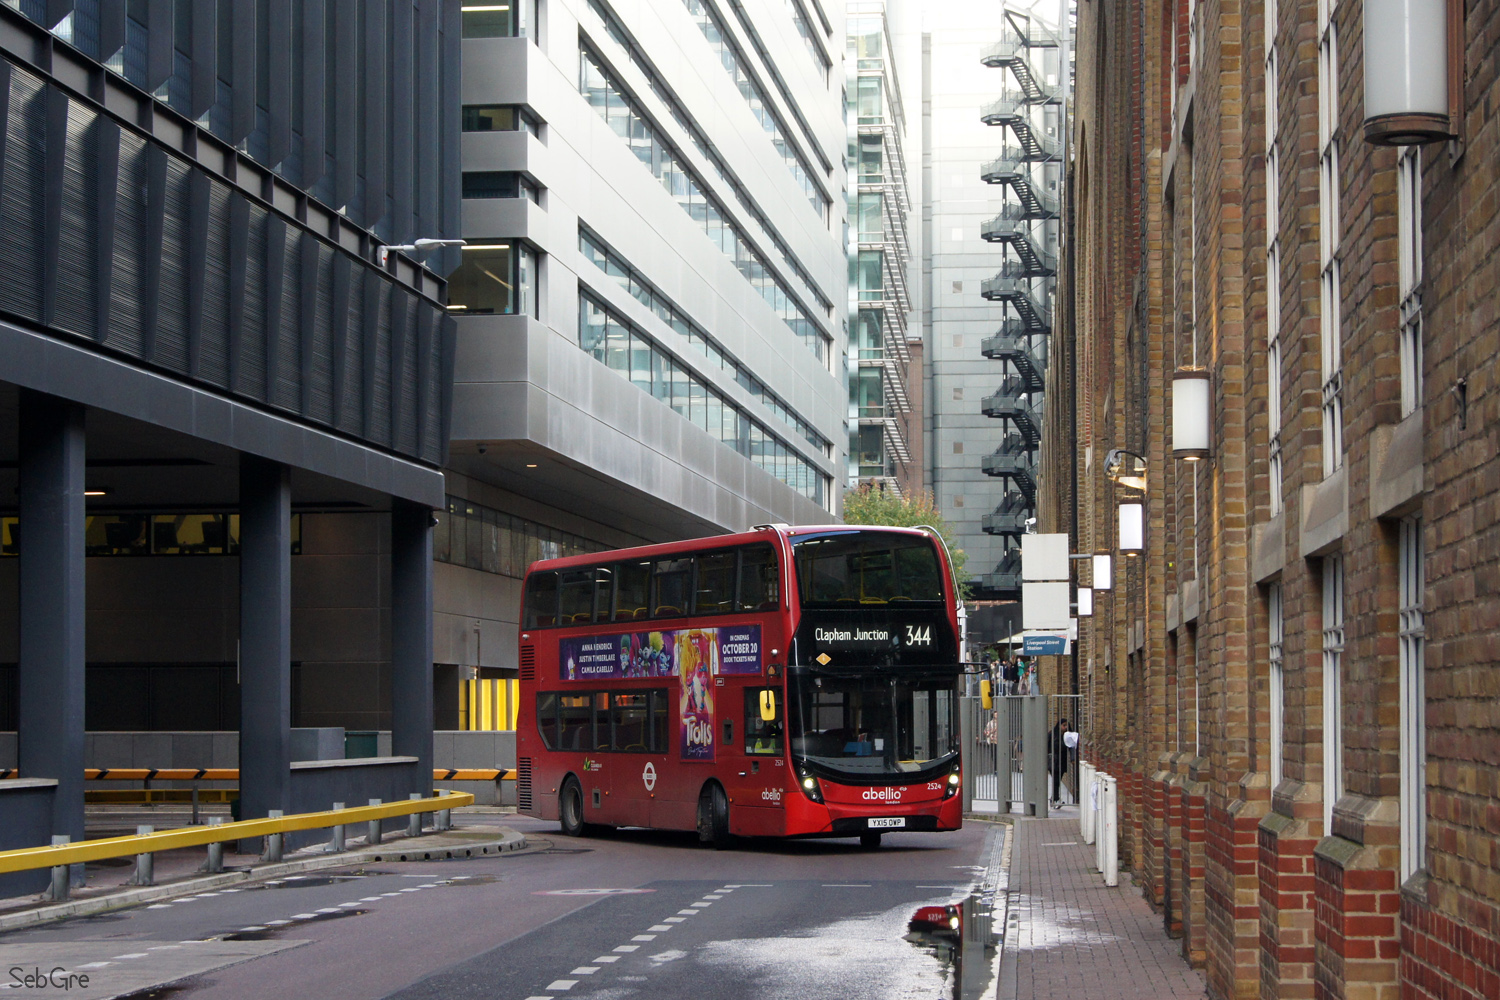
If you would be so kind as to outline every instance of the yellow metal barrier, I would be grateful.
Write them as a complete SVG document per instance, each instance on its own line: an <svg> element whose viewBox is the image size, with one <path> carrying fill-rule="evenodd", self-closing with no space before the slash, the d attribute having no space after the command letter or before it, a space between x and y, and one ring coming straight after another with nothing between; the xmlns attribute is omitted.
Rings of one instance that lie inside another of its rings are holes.
<svg viewBox="0 0 1500 1000"><path fill-rule="evenodd" d="M74 864L298 831L322 829L402 816L459 808L474 803L473 794L447 791L430 798L401 800L383 804L234 822L210 826L197 826L133 836L126 836L50 846L17 849L0 853L0 874L70 865Z"/></svg>
<svg viewBox="0 0 1500 1000"><path fill-rule="evenodd" d="M84 775L86 780L135 780L140 781L163 780L191 781L196 780L237 781L240 775L237 768L200 769L196 768L107 768L103 769L87 768ZM459 769L433 768L433 780L449 781L458 780L515 780L515 769ZM0 779L20 777L18 768L0 769Z"/></svg>

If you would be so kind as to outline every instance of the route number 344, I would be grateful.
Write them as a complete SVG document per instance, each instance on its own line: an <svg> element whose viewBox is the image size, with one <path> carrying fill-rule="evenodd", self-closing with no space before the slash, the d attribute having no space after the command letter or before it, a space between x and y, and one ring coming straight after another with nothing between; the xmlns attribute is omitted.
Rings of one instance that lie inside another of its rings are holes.
<svg viewBox="0 0 1500 1000"><path fill-rule="evenodd" d="M909 646L927 646L932 644L931 631L931 626L905 625L905 631L906 635L905 644Z"/></svg>

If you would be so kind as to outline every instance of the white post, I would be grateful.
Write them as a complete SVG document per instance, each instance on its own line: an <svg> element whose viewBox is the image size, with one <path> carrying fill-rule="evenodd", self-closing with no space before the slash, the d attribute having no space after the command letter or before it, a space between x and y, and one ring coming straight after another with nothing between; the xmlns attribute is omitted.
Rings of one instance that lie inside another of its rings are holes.
<svg viewBox="0 0 1500 1000"><path fill-rule="evenodd" d="M1079 817L1081 838L1086 845L1095 843L1094 822L1095 799L1094 786L1096 769L1094 765L1085 761L1079 762Z"/></svg>
<svg viewBox="0 0 1500 1000"><path fill-rule="evenodd" d="M1091 798L1091 803L1094 814L1092 822L1094 836L1095 856L1095 867L1101 874L1105 872L1105 832L1104 804L1106 783L1110 780L1105 772L1099 772L1096 776Z"/></svg>
<svg viewBox="0 0 1500 1000"><path fill-rule="evenodd" d="M1112 887L1117 886L1119 878L1118 861L1117 783L1115 778L1109 777L1105 782L1103 799L1105 828L1102 839L1104 843L1104 876L1106 885Z"/></svg>

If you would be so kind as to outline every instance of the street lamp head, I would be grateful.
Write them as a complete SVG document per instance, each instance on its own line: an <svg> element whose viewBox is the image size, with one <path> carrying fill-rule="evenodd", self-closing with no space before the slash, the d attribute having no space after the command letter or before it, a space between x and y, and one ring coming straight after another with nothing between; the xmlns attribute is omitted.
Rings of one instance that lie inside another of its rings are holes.
<svg viewBox="0 0 1500 1000"><path fill-rule="evenodd" d="M1105 476L1123 486L1143 491L1147 490L1147 465L1144 457L1128 450L1116 448L1109 451L1106 456L1104 467Z"/></svg>
<svg viewBox="0 0 1500 1000"><path fill-rule="evenodd" d="M375 248L377 266L384 268L388 263L390 251L399 251L414 255L423 255L434 250L446 247L460 247L466 245L466 241L462 239L448 239L423 238L414 240L412 244L390 245L382 245Z"/></svg>

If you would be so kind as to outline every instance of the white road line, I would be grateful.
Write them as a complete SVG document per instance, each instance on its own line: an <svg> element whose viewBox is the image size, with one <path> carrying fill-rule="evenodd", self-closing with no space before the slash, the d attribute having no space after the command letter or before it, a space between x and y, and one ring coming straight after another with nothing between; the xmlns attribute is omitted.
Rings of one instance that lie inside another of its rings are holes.
<svg viewBox="0 0 1500 1000"><path fill-rule="evenodd" d="M716 900L724 898L719 894L709 894L702 898L709 900Z"/></svg>
<svg viewBox="0 0 1500 1000"><path fill-rule="evenodd" d="M147 909L155 910L171 908L171 904L161 903L148 905Z"/></svg>
<svg viewBox="0 0 1500 1000"><path fill-rule="evenodd" d="M429 888L438 887L440 883L425 883L417 887L420 888Z"/></svg>
<svg viewBox="0 0 1500 1000"><path fill-rule="evenodd" d="M108 961L98 961L76 966L77 970L87 969L102 968L112 963Z"/></svg>
<svg viewBox="0 0 1500 1000"><path fill-rule="evenodd" d="M664 919L666 923L675 924L685 922L685 918L680 916L672 916Z"/></svg>
<svg viewBox="0 0 1500 1000"><path fill-rule="evenodd" d="M657 935L653 934L639 934L633 936L631 940L639 942L654 941Z"/></svg>
<svg viewBox="0 0 1500 1000"><path fill-rule="evenodd" d="M369 897L362 897L360 901L363 902L373 902L378 901L383 897L377 896L373 896Z"/></svg>
<svg viewBox="0 0 1500 1000"><path fill-rule="evenodd" d="M238 893L244 890L237 888L229 888L221 890L219 891L226 894L231 893Z"/></svg>
<svg viewBox="0 0 1500 1000"><path fill-rule="evenodd" d="M578 980L557 980L545 987L549 990L560 991L567 991L577 984Z"/></svg>
<svg viewBox="0 0 1500 1000"><path fill-rule="evenodd" d="M628 953L633 952L639 949L639 945L629 944L631 945L623 945L617 946L612 950L616 952Z"/></svg>
<svg viewBox="0 0 1500 1000"><path fill-rule="evenodd" d="M315 919L317 913L300 913L292 915L291 920L306 920Z"/></svg>
<svg viewBox="0 0 1500 1000"><path fill-rule="evenodd" d="M688 905L692 908L697 909L705 908L714 904L710 902L699 901Z"/></svg>
<svg viewBox="0 0 1500 1000"><path fill-rule="evenodd" d="M614 963L619 961L622 956L616 955L603 955L597 957L592 960L595 963Z"/></svg>
<svg viewBox="0 0 1500 1000"><path fill-rule="evenodd" d="M361 905L361 901L352 901L350 902L344 902L336 905L340 908L356 908Z"/></svg>
<svg viewBox="0 0 1500 1000"><path fill-rule="evenodd" d="M326 907L324 908L320 908L315 912L323 914L331 914L340 912L337 907Z"/></svg>
<svg viewBox="0 0 1500 1000"><path fill-rule="evenodd" d="M571 975L590 975L595 973L600 970L598 966L581 966L571 970Z"/></svg>
<svg viewBox="0 0 1500 1000"><path fill-rule="evenodd" d="M240 932L245 933L253 933L266 930L266 927L259 925L251 925L240 929Z"/></svg>
<svg viewBox="0 0 1500 1000"><path fill-rule="evenodd" d="M399 890L399 892L404 893L408 893L413 892L420 891L420 887L410 887L408 888L404 888Z"/></svg>
<svg viewBox="0 0 1500 1000"><path fill-rule="evenodd" d="M138 952L136 953L130 953L114 956L113 955L112 960L116 961L134 959L148 956L147 952Z"/></svg>
<svg viewBox="0 0 1500 1000"><path fill-rule="evenodd" d="M389 892L381 894L382 897L394 897L400 895L396 892Z"/></svg>
<svg viewBox="0 0 1500 1000"><path fill-rule="evenodd" d="M658 932L668 931L672 929L671 924L655 924L648 928L649 931Z"/></svg>
<svg viewBox="0 0 1500 1000"><path fill-rule="evenodd" d="M179 950L184 946L180 944L168 944L149 947L147 951L172 950Z"/></svg>
<svg viewBox="0 0 1500 1000"><path fill-rule="evenodd" d="M279 919L275 920L269 920L265 922L268 927L284 926L293 922L291 920L283 919Z"/></svg>

